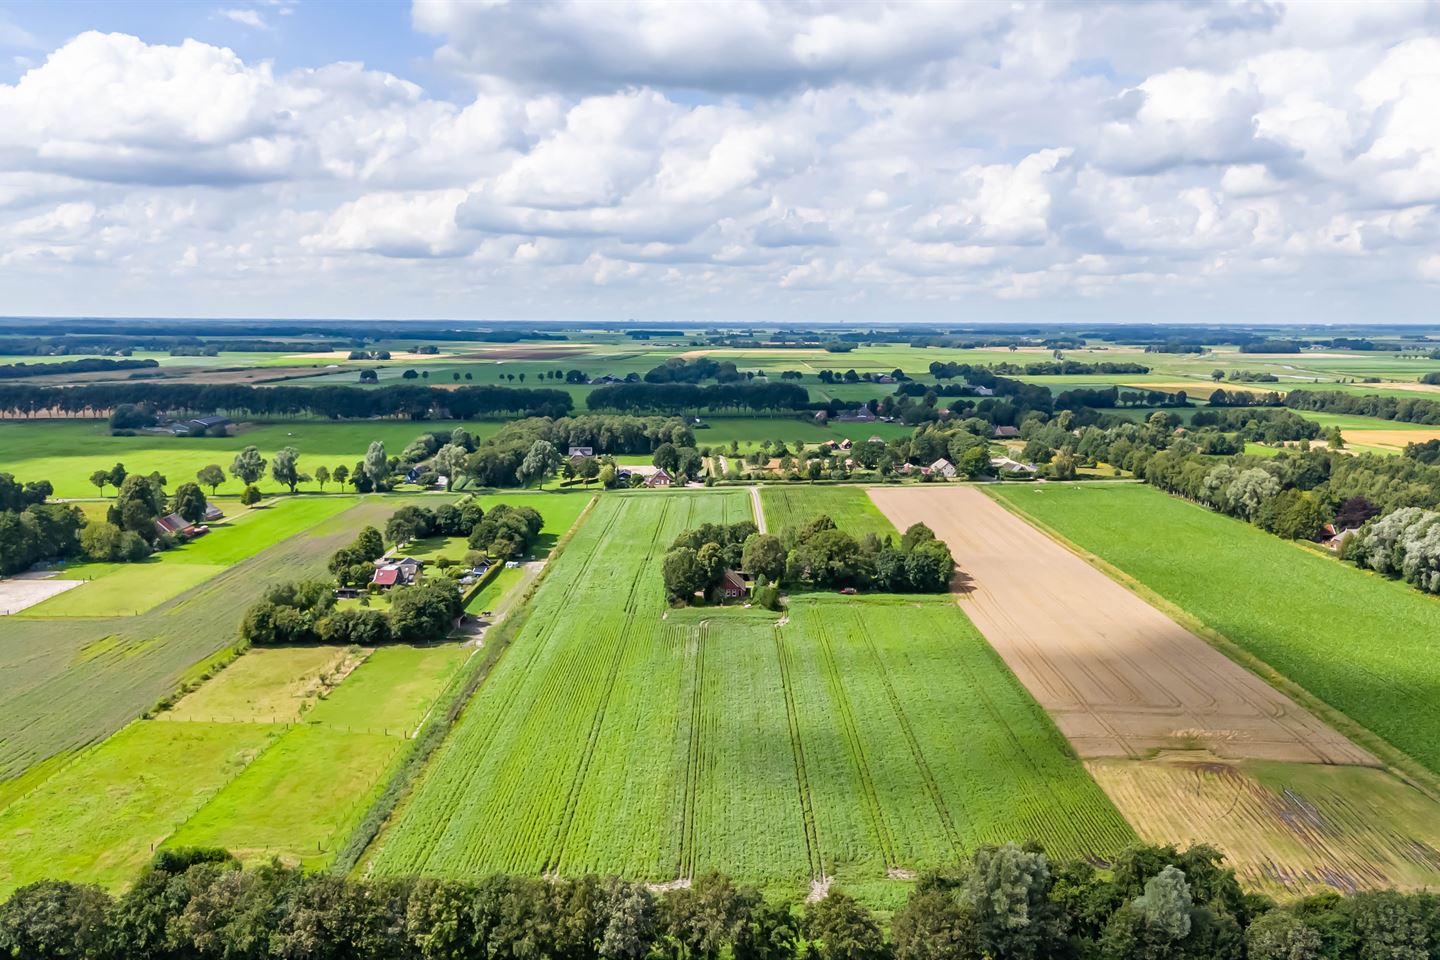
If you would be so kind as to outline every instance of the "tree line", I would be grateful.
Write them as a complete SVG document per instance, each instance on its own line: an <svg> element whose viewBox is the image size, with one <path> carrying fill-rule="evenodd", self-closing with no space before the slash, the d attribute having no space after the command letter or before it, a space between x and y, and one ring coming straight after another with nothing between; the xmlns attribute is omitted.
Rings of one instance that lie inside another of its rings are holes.
<svg viewBox="0 0 1440 960"><path fill-rule="evenodd" d="M623 383L602 385L591 391L585 402L591 411L613 411L623 413L650 414L795 411L808 409L810 405L808 390L793 383L773 382L739 382L703 386L690 383Z"/></svg>
<svg viewBox="0 0 1440 960"><path fill-rule="evenodd" d="M20 379L29 377L99 372L159 367L158 361L151 359L139 359L84 358L75 360L32 364L21 362L0 365L0 379Z"/></svg>
<svg viewBox="0 0 1440 960"><path fill-rule="evenodd" d="M1440 954L1440 895L1389 891L1311 894L1284 906L1242 888L1214 848L1141 846L1126 850L1103 872L1086 860L1052 861L1037 844L980 847L968 861L923 873L887 924L862 902L838 888L804 904L773 897L714 872L667 890L612 876L543 877L497 874L473 881L403 878L361 881L272 863L245 869L223 849L183 848L160 851L127 891L115 897L97 886L51 880L21 887L0 906L0 953L21 960L696 960L1239 960L1425 960Z"/></svg>
<svg viewBox="0 0 1440 960"><path fill-rule="evenodd" d="M1358 395L1336 391L1292 390L1285 396L1284 404L1291 409L1330 413L1359 415L1394 421L1434 425L1440 423L1440 402L1431 399L1372 395Z"/></svg>
<svg viewBox="0 0 1440 960"><path fill-rule="evenodd" d="M257 386L238 384L142 383L103 383L63 387L28 384L0 384L0 413L13 417L57 413L89 417L105 416L122 404L142 405L174 414L202 414L218 411L257 418L311 416L335 419L402 417L414 420L439 419L466 420L489 416L563 416L573 408L573 399L565 391L547 388L516 388L484 385L449 388L401 385L370 389L346 386Z"/></svg>

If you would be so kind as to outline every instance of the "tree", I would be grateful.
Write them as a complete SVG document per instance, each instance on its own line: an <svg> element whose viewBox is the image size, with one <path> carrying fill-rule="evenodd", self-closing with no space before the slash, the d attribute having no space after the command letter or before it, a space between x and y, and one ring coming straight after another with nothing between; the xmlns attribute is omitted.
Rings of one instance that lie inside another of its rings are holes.
<svg viewBox="0 0 1440 960"><path fill-rule="evenodd" d="M262 494L258 488L252 484L245 487L242 491L239 499L241 504L248 507L259 503L262 498Z"/></svg>
<svg viewBox="0 0 1440 960"><path fill-rule="evenodd" d="M216 492L218 486L226 483L226 475L220 466L216 464L210 464L197 471L196 476L197 481L202 485L210 488L212 497Z"/></svg>
<svg viewBox="0 0 1440 960"><path fill-rule="evenodd" d="M406 643L427 643L442 639L449 634L453 624L463 611L458 585L448 578L427 578L417 585L406 587L398 587L391 591L390 623L397 640Z"/></svg>
<svg viewBox="0 0 1440 960"><path fill-rule="evenodd" d="M1217 383L1221 381L1225 378L1225 370L1218 368L1216 368L1211 370L1210 377L1213 382Z"/></svg>
<svg viewBox="0 0 1440 960"><path fill-rule="evenodd" d="M1247 951L1250 960L1318 960L1322 955L1323 944L1320 935L1312 928L1290 913L1280 910L1273 910L1252 921L1246 932Z"/></svg>
<svg viewBox="0 0 1440 960"><path fill-rule="evenodd" d="M983 957L983 949L972 911L960 903L950 890L937 886L926 886L924 880L909 898L903 908L896 913L892 921L891 930L896 960L966 960Z"/></svg>
<svg viewBox="0 0 1440 960"><path fill-rule="evenodd" d="M542 480L555 472L561 460L560 454L553 444L546 440L541 439L533 442L526 454L517 472L517 476L524 485L529 486L533 480Z"/></svg>
<svg viewBox="0 0 1440 960"><path fill-rule="evenodd" d="M336 467L331 474L334 481L337 485L343 488L349 476L349 469L343 464Z"/></svg>
<svg viewBox="0 0 1440 960"><path fill-rule="evenodd" d="M655 450L652 456L652 464L656 467L664 470L672 475L678 472L679 462L679 454L675 444L666 442L659 445Z"/></svg>
<svg viewBox="0 0 1440 960"><path fill-rule="evenodd" d="M386 489L386 482L390 475L390 470L383 441L376 440L371 442L368 447L363 462L362 470L372 488L377 491L382 491Z"/></svg>
<svg viewBox="0 0 1440 960"><path fill-rule="evenodd" d="M275 453L271 466L271 475L276 482L286 486L293 496L299 483L307 478L298 469L299 450L292 446L287 446Z"/></svg>
<svg viewBox="0 0 1440 960"><path fill-rule="evenodd" d="M373 647L392 642L394 637L389 618L382 611L367 609L345 609L335 611L319 622L317 633L321 641L327 644Z"/></svg>
<svg viewBox="0 0 1440 960"><path fill-rule="evenodd" d="M105 487L110 483L110 475L109 471L103 470L96 470L90 475L89 479L90 483L96 486L102 495Z"/></svg>
<svg viewBox="0 0 1440 960"><path fill-rule="evenodd" d="M779 538L772 535L756 533L745 540L742 557L742 568L749 573L772 582L778 581L785 571L786 552L783 544Z"/></svg>
<svg viewBox="0 0 1440 960"><path fill-rule="evenodd" d="M260 454L256 446L251 445L246 447L236 455L230 467L230 474L245 484L252 486L263 476L266 464L265 460Z"/></svg>
<svg viewBox="0 0 1440 960"><path fill-rule="evenodd" d="M116 561L119 557L121 544L122 532L117 525L103 521L93 520L84 526L80 534L81 549L85 557L94 561L103 562Z"/></svg>
<svg viewBox="0 0 1440 960"><path fill-rule="evenodd" d="M666 553L663 564L663 578L668 600L689 603L697 592L705 586L707 581L705 574L698 562L696 550L688 547L680 547Z"/></svg>
<svg viewBox="0 0 1440 960"><path fill-rule="evenodd" d="M658 911L654 896L641 884L617 882L607 895L608 916L598 948L599 956L605 960L645 960L654 945L658 929Z"/></svg>
<svg viewBox="0 0 1440 960"><path fill-rule="evenodd" d="M16 890L0 908L0 955L18 960L60 960L64 958L88 958L104 956L108 914L112 906L111 898L97 886L50 880L34 883Z"/></svg>
<svg viewBox="0 0 1440 960"><path fill-rule="evenodd" d="M598 481L604 488L609 489L614 487L617 481L618 474L615 466L611 463L606 463L600 470L598 476Z"/></svg>
<svg viewBox="0 0 1440 960"><path fill-rule="evenodd" d="M819 960L882 960L885 956L885 945L880 926L870 911L852 897L842 892L832 890L827 896L807 907L804 922L804 930Z"/></svg>
<svg viewBox="0 0 1440 960"><path fill-rule="evenodd" d="M316 469L314 476L315 481L323 492L326 484L330 481L331 477L329 469L326 466L322 465Z"/></svg>
<svg viewBox="0 0 1440 960"><path fill-rule="evenodd" d="M1062 912L1048 900L1052 879L1045 854L1025 850L1012 842L999 847L982 847L974 856L970 874L961 894L961 902L973 912L977 933L986 953L997 960L1024 960L1053 956L1063 942L1064 925Z"/></svg>
<svg viewBox="0 0 1440 960"><path fill-rule="evenodd" d="M123 464L117 462L109 472L109 485L119 488L126 478L128 474Z"/></svg>
<svg viewBox="0 0 1440 960"><path fill-rule="evenodd" d="M177 487L172 499L172 510L191 523L198 523L204 519L207 507L207 501L199 486L194 483L184 483Z"/></svg>

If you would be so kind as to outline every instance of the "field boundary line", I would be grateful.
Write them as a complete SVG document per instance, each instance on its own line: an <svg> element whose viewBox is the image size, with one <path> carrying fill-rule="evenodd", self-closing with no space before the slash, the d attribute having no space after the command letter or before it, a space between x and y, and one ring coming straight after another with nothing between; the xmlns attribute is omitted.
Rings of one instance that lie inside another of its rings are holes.
<svg viewBox="0 0 1440 960"><path fill-rule="evenodd" d="M811 869L811 882L823 879L825 867L813 802L808 780L808 772L805 760L803 742L790 674L789 652L780 626L772 627L780 672L797 781L797 789L801 806L802 822Z"/></svg>
<svg viewBox="0 0 1440 960"><path fill-rule="evenodd" d="M1206 641L1229 659L1313 713L1316 717L1376 756L1389 771L1440 803L1440 776L1381 737L1288 678L1257 656L1105 559L1087 550L1023 509L985 489L985 494L1005 509L1045 534L1063 547ZM1196 509L1206 509L1192 503Z"/></svg>

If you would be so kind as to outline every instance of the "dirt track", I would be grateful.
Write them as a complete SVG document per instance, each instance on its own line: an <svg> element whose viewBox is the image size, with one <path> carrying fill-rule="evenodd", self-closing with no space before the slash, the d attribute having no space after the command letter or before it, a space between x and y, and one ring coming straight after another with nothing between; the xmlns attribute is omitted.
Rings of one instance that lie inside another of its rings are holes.
<svg viewBox="0 0 1440 960"><path fill-rule="evenodd" d="M961 606L1040 704L1045 707L1082 757L1143 757L1159 749L1203 748L1225 758L1376 765L1377 761L1310 713L1051 538L1014 515L974 487L948 486L870 489L871 499L899 529L924 521L949 545L965 578L958 586Z"/></svg>

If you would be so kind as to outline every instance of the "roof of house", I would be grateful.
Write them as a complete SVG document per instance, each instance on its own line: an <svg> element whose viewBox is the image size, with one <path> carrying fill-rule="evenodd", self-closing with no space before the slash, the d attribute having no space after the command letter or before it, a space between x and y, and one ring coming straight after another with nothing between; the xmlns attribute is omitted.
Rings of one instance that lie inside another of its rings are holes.
<svg viewBox="0 0 1440 960"><path fill-rule="evenodd" d="M568 449L568 455L570 458L583 457L590 457L594 455L594 451L593 447L585 446L570 446Z"/></svg>
<svg viewBox="0 0 1440 960"><path fill-rule="evenodd" d="M195 418L188 422L201 425L206 427L229 423L229 418L218 415L211 415L209 416Z"/></svg>
<svg viewBox="0 0 1440 960"><path fill-rule="evenodd" d="M173 513L156 519L155 524L163 533L179 533L191 528L192 524L177 513Z"/></svg>
<svg viewBox="0 0 1440 960"><path fill-rule="evenodd" d="M954 470L954 465L947 459L943 458L939 458L930 465L931 469L943 471Z"/></svg>
<svg viewBox="0 0 1440 960"><path fill-rule="evenodd" d="M997 426L994 430L994 436L999 437L1018 437L1020 434L1019 428L1012 426Z"/></svg>
<svg viewBox="0 0 1440 960"><path fill-rule="evenodd" d="M204 516L205 521L212 521L222 518L224 515L223 511L217 506L213 504L207 504Z"/></svg>
<svg viewBox="0 0 1440 960"><path fill-rule="evenodd" d="M748 589L749 582L745 576L738 571L731 569L726 569L722 575L719 585L722 589L729 591L743 592Z"/></svg>
<svg viewBox="0 0 1440 960"><path fill-rule="evenodd" d="M371 581L380 585L395 585L399 577L399 568L395 565L386 565L376 570Z"/></svg>
<svg viewBox="0 0 1440 960"><path fill-rule="evenodd" d="M646 485L649 486L661 485L670 483L672 479L670 475L662 469L657 469L655 473L651 474L646 480Z"/></svg>

